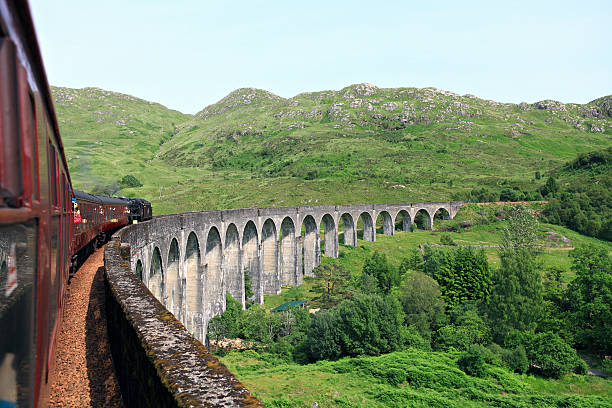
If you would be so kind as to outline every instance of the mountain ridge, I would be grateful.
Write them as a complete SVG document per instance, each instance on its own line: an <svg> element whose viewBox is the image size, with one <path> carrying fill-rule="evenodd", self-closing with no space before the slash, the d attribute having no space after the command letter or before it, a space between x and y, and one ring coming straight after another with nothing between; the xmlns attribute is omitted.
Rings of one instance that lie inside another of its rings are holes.
<svg viewBox="0 0 612 408"><path fill-rule="evenodd" d="M612 121L608 115L612 96L600 97L587 104L567 104L550 100L519 104L503 103L432 88L380 88L371 84L353 84L338 90L304 92L287 99L257 88L239 88L193 115L183 114L158 104L128 95L95 88L74 89L54 87L59 121L75 186L87 190L135 195L150 199L162 213L204 209L278 205L331 204L363 202L447 200L463 192L482 187L495 192L507 187L533 190L535 171L546 174L579 154L607 147L612 137ZM121 186L120 179L132 174L144 184L139 189Z"/></svg>

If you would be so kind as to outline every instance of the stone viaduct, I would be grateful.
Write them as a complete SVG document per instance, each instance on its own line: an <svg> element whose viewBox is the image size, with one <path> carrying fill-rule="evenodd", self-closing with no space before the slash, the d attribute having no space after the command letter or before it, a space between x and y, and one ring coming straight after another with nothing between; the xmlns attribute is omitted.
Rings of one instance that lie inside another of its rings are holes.
<svg viewBox="0 0 612 408"><path fill-rule="evenodd" d="M256 303L263 303L263 295L280 293L282 287L302 284L302 275L311 276L315 267L320 264L321 253L330 257L338 257L339 242L356 247L359 227L363 240L375 242L377 224L385 235L393 235L396 229L410 231L416 216L421 213L428 229L433 228L434 214L452 220L463 202L437 202L433 203L382 204L259 208L207 211L158 216L149 221L126 228L120 236L124 246L129 244L131 270L140 278L158 300L199 340L204 340L209 319L224 311L226 291L245 305L244 274L249 274Z"/></svg>

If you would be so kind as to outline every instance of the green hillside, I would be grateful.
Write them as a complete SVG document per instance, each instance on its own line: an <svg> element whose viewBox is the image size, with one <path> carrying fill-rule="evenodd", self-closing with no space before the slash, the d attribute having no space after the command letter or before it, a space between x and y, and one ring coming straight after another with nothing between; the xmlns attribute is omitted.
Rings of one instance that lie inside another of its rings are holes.
<svg viewBox="0 0 612 408"><path fill-rule="evenodd" d="M150 162L159 151L161 144L173 136L174 132L173 125L181 123L191 117L176 111L170 110L159 104L150 102L127 95L95 88L74 89L58 87L52 87L56 110L74 187L90 191L96 190L110 194L119 180L131 169L144 169L147 173L153 171Z"/></svg>
<svg viewBox="0 0 612 408"><path fill-rule="evenodd" d="M54 88L58 114L75 186L89 189L102 181L109 186L130 173L142 182L143 187L122 189L123 194L151 199L158 213L218 208L308 204L437 200L456 198L475 188L486 187L497 194L504 188L515 187L532 192L543 182L533 179L537 170L543 175L581 154L610 146L612 135L612 96L601 98L584 105L563 103L548 100L531 104L504 104L467 95L462 96L433 88L407 88L385 89L360 83L340 90L304 93L287 100L266 91L248 88L239 89L193 116L185 115L130 96L89 88L81 90Z"/></svg>

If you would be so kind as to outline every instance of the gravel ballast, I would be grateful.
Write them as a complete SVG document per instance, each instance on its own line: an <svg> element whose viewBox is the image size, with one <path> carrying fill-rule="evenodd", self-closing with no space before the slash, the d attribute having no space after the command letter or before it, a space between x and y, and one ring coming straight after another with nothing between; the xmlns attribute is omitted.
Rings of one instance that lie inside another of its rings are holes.
<svg viewBox="0 0 612 408"><path fill-rule="evenodd" d="M104 248L100 248L86 260L71 280L65 305L63 319L57 336L55 373L50 382L50 397L49 406L54 407L123 407L119 386L115 375L108 341L105 311L105 295L103 270L99 268L103 266Z"/></svg>

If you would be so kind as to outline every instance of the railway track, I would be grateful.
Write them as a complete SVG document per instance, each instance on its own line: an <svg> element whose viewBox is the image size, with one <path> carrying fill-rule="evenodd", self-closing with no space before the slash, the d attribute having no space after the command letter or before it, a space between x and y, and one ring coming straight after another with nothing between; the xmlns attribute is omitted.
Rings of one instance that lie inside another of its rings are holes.
<svg viewBox="0 0 612 408"><path fill-rule="evenodd" d="M100 268L103 264L104 247L96 250L83 264L72 278L70 283L62 321L58 335L56 354L56 368L54 378L50 378L50 407L124 407L116 378L109 348L106 322L103 272Z"/></svg>

